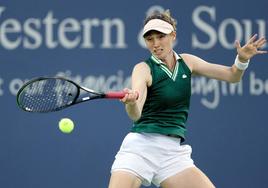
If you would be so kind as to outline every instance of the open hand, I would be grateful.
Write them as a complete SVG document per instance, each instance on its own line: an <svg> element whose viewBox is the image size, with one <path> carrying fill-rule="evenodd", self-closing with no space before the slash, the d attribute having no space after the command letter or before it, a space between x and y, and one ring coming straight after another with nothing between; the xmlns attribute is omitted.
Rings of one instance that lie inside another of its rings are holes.
<svg viewBox="0 0 268 188"><path fill-rule="evenodd" d="M262 38L257 39L257 34L255 34L255 35L251 37L247 43L245 45L241 47L240 42L236 40L235 42L235 46L237 50L239 60L242 62L246 62L254 56L258 54L264 54L268 52L263 50L258 50L261 49L265 45L267 41L266 41L265 37L260 37Z"/></svg>

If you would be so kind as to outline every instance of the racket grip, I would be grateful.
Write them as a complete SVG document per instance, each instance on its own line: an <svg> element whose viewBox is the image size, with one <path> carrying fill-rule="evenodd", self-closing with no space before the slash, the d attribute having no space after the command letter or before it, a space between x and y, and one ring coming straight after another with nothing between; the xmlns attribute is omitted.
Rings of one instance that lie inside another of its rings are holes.
<svg viewBox="0 0 268 188"><path fill-rule="evenodd" d="M120 99L124 97L127 93L123 91L120 91L116 92L110 92L106 93L105 99L106 98L115 99ZM139 93L137 92L136 91L137 97L136 99L140 98L139 97Z"/></svg>
<svg viewBox="0 0 268 188"><path fill-rule="evenodd" d="M120 99L124 97L126 93L122 91L117 91L119 92L110 92L106 93L105 98L116 99Z"/></svg>

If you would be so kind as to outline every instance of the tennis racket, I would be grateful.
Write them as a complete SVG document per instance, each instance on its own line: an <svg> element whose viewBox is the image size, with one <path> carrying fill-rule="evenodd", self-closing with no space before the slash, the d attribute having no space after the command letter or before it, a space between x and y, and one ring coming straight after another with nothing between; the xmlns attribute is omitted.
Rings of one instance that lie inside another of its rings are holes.
<svg viewBox="0 0 268 188"><path fill-rule="evenodd" d="M29 81L23 85L20 89L17 94L17 103L19 107L25 111L30 112L51 112L61 110L63 109L79 103L95 99L100 99L104 98L109 99L119 99L124 97L126 93L122 91L114 92L110 92L104 93L95 91L79 85L73 81L65 78L59 77L41 77Z"/></svg>

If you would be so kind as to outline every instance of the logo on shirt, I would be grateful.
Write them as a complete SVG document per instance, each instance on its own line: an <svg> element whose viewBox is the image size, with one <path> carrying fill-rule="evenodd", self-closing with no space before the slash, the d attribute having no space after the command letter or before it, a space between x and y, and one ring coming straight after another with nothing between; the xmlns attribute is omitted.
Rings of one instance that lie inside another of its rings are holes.
<svg viewBox="0 0 268 188"><path fill-rule="evenodd" d="M184 74L182 76L183 79L187 78L187 76L188 75Z"/></svg>

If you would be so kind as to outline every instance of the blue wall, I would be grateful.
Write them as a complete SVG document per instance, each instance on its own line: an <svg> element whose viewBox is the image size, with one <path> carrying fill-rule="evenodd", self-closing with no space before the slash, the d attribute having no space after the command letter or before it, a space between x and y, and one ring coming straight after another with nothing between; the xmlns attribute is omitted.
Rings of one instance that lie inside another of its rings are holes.
<svg viewBox="0 0 268 188"><path fill-rule="evenodd" d="M99 90L119 90L129 85L129 77L134 65L148 57L149 53L144 48L140 34L144 18L148 12L157 9L170 9L174 16L178 21L178 39L175 49L178 53L192 53L211 62L232 66L236 53L232 43L237 38L243 43L254 33L267 36L268 23L267 0L257 0L251 3L240 0L213 1L209 0L201 2L196 0L188 1L162 1L158 0L136 1L94 1L76 0L54 1L14 0L0 2L0 110L1 114L0 135L0 188L71 188L75 187L86 188L104 188L108 185L111 164L123 138L132 125L124 110L124 106L119 101L95 101L78 105L60 112L45 114L32 114L21 111L16 105L15 95L22 83L34 77L59 75L68 77L88 87ZM193 92L186 143L192 145L194 162L208 175L217 187L240 188L268 188L267 172L268 160L267 134L268 130L267 121L268 92L267 55L254 57L241 83L234 85L198 77L194 77L192 86ZM75 121L76 126L73 134L65 135L58 130L57 123L62 117L69 117Z"/></svg>

